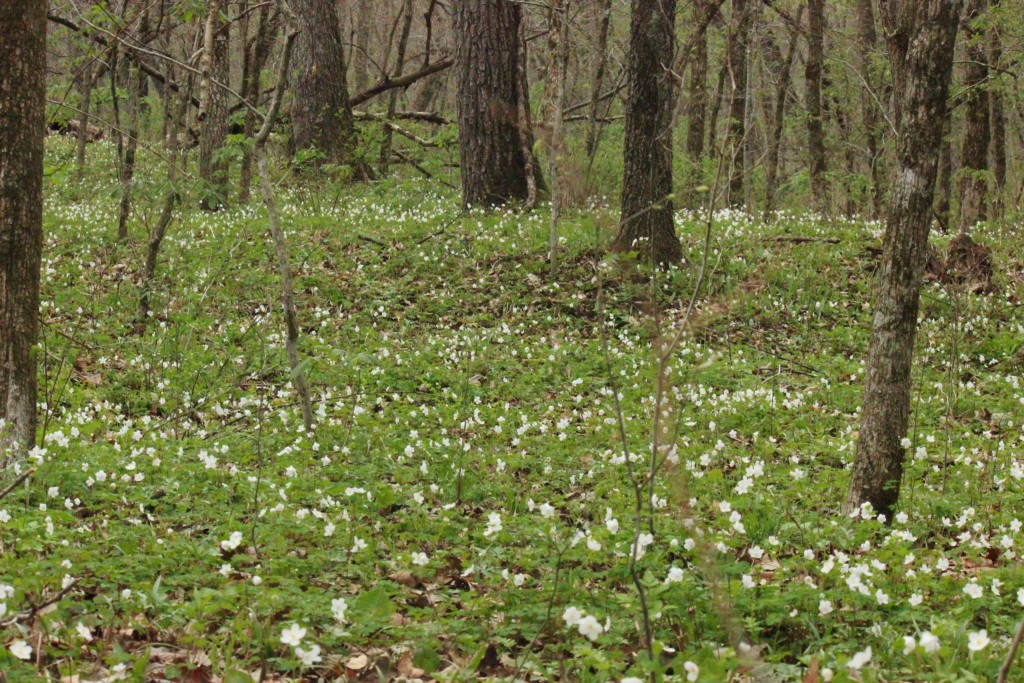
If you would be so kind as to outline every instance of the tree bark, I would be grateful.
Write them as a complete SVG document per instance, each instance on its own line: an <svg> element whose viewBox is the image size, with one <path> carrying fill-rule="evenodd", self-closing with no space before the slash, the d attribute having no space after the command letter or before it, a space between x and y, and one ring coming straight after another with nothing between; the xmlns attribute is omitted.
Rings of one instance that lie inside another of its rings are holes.
<svg viewBox="0 0 1024 683"><path fill-rule="evenodd" d="M393 132L391 127L387 123L393 119L397 110L398 97L399 93L398 89L393 89L389 95L387 113L383 130L383 138L380 150L379 161L379 171L381 175L387 175L389 170L389 163L391 155ZM404 68L409 37L411 29L413 12L413 0L404 0L402 8L402 26L397 51L395 66L393 70L396 76L400 76Z"/></svg>
<svg viewBox="0 0 1024 683"><path fill-rule="evenodd" d="M977 223L987 219L986 202L988 179L988 153L990 141L989 99L987 87L989 50L986 39L987 35L977 24L983 19L987 9L987 0L968 0L963 19L965 40L967 45L963 105L965 109L965 121L962 151L962 169L960 218L958 227L960 233L965 234Z"/></svg>
<svg viewBox="0 0 1024 683"><path fill-rule="evenodd" d="M198 118L200 127L199 138L199 176L201 183L200 207L210 212L226 206L228 191L227 164L221 152L226 142L228 109L227 92L217 84L226 84L229 76L229 26L221 20L221 0L214 0L210 5L204 37L204 49L202 66L201 105Z"/></svg>
<svg viewBox="0 0 1024 683"><path fill-rule="evenodd" d="M1005 205L1005 192L1007 167L1006 119L1002 81L1000 76L989 90L991 113L991 143L989 154L994 183L992 202L993 217L1002 218ZM990 64L997 69L1001 68L1003 51L999 24L993 24L990 29ZM999 0L991 0L990 6L995 8Z"/></svg>
<svg viewBox="0 0 1024 683"><path fill-rule="evenodd" d="M371 81L370 69L371 65L371 60L368 53L370 40L373 0L356 0L353 43L353 52L354 88L357 93L366 89Z"/></svg>
<svg viewBox="0 0 1024 683"><path fill-rule="evenodd" d="M612 246L613 252L637 251L642 260L661 265L682 261L681 247L674 228L672 161L673 136L671 124L674 106L674 77L670 70L675 40L675 0L632 0L629 53L627 62L629 90L625 124L624 164L620 227Z"/></svg>
<svg viewBox="0 0 1024 683"><path fill-rule="evenodd" d="M693 185L698 185L701 175L704 152L707 110L708 41L706 28L695 39L690 61L687 110L686 153L690 168L687 179L685 196L687 204L690 208L696 208L700 202L701 193L695 191ZM694 16L702 16L712 0L695 0L693 8Z"/></svg>
<svg viewBox="0 0 1024 683"><path fill-rule="evenodd" d="M269 56L272 39L272 31L269 5L261 8L258 18L256 32L251 45L246 48L246 55L244 60L242 94L253 106L258 106L261 92L259 77ZM252 149L247 146L244 150L240 165L239 202L248 203L251 197L251 189L253 156ZM243 133L246 140L251 140L257 129L257 119L253 112L247 110Z"/></svg>
<svg viewBox="0 0 1024 683"><path fill-rule="evenodd" d="M748 52L749 27L752 10L750 6L751 0L733 0L732 11L732 28L727 47L727 58L730 100L728 129L731 156L729 186L729 203L733 206L740 206L744 205L745 178L744 150L746 145Z"/></svg>
<svg viewBox="0 0 1024 683"><path fill-rule="evenodd" d="M557 274L558 236L558 226L561 210L569 196L564 184L563 164L565 156L565 148L563 136L565 91L569 52L569 0L551 0L549 11L549 65L545 87L543 109L548 165L548 174L551 191L551 211L549 229L549 270L552 281Z"/></svg>
<svg viewBox="0 0 1024 683"><path fill-rule="evenodd" d="M39 297L42 241L42 188L45 121L46 25L47 1L25 0L17 3L0 3L0 457L10 450L13 455L22 455L34 446L36 434L37 372L36 346L39 334Z"/></svg>
<svg viewBox="0 0 1024 683"><path fill-rule="evenodd" d="M847 510L856 510L866 503L889 519L898 500L905 451L900 441L905 437L909 418L912 362L921 287L932 214L932 202L943 127L935 124L945 119L961 0L923 0L890 8L890 45L900 101L901 119L896 171L886 223L883 252L876 283L874 313L868 355L859 442L847 499Z"/></svg>
<svg viewBox="0 0 1024 683"><path fill-rule="evenodd" d="M82 124L79 126L76 149L76 160L74 180L77 184L83 180L87 153L88 130L91 108L94 70L93 65L93 59L86 51L81 71L80 92L81 101L77 115Z"/></svg>
<svg viewBox="0 0 1024 683"><path fill-rule="evenodd" d="M589 159L593 160L597 151L601 128L600 113L600 101L607 71L608 57L608 40L611 26L612 0L603 0L598 4L600 15L593 50L596 61L594 70L586 142L586 151Z"/></svg>
<svg viewBox="0 0 1024 683"><path fill-rule="evenodd" d="M323 153L327 163L349 165L355 179L365 179L374 176L369 166L356 156L357 139L347 85L345 57L339 23L331 0L294 0L293 8L301 29L296 45L295 58L298 76L295 88L295 100L292 106L293 144L296 150L315 148Z"/></svg>
<svg viewBox="0 0 1024 683"><path fill-rule="evenodd" d="M522 101L526 93L524 86L525 71L520 43L520 28L522 20L522 5L504 0L456 0L453 5L459 136L463 198L464 205L498 205L515 200L527 200L529 195L528 164L531 160L522 139L529 123L522 116L529 111L529 101Z"/></svg>
<svg viewBox="0 0 1024 683"><path fill-rule="evenodd" d="M882 199L884 191L880 153L880 120L878 82L874 65L874 53L877 47L877 34L872 0L857 0L856 11L858 38L858 64L863 82L863 89L861 95L861 105L865 135L865 145L869 171L871 202L871 218L877 218L883 214Z"/></svg>
<svg viewBox="0 0 1024 683"><path fill-rule="evenodd" d="M798 44L800 23L802 19L804 7L801 6L794 22L790 25L788 50L779 75L779 81L776 88L772 119L772 129L769 141L766 160L765 215L771 214L775 209L776 194L778 186L779 161L785 122L785 108L792 83L792 71Z"/></svg>
<svg viewBox="0 0 1024 683"><path fill-rule="evenodd" d="M830 211L829 193L826 176L827 172L824 129L822 113L822 79L824 64L824 0L808 0L808 30L807 34L808 52L805 69L806 105L806 122L809 158L809 175L811 196L814 209L819 215L828 215Z"/></svg>

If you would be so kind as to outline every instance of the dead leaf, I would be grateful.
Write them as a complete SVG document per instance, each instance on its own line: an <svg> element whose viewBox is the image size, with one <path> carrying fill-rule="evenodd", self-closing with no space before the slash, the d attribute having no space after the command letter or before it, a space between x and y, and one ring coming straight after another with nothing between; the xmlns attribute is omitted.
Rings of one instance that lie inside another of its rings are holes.
<svg viewBox="0 0 1024 683"><path fill-rule="evenodd" d="M369 659L365 654L361 654L352 657L347 661L345 665L348 670L355 671L360 671L369 665Z"/></svg>

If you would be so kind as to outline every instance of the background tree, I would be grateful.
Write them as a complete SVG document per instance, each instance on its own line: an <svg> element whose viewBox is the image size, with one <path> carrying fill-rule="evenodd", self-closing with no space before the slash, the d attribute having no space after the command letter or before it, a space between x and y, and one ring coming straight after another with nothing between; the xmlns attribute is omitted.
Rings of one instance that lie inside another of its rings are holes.
<svg viewBox="0 0 1024 683"><path fill-rule="evenodd" d="M806 121L808 145L810 186L813 208L820 214L825 215L829 213L829 200L826 178L827 166L826 161L825 136L822 107L822 85L824 65L825 0L808 0L808 20L807 35L808 51L805 70L806 98Z"/></svg>
<svg viewBox="0 0 1024 683"><path fill-rule="evenodd" d="M300 31L295 51L297 74L294 102L292 106L293 144L296 151L316 147L330 164L349 164L356 179L372 177L372 172L367 164L356 156L357 137L348 91L344 48L335 7L331 0L295 0L293 9L298 18Z"/></svg>
<svg viewBox="0 0 1024 683"><path fill-rule="evenodd" d="M42 241L42 192L45 115L46 27L47 3L43 0L26 0L19 3L0 3L0 419L5 423L0 429L0 456L8 449L26 450L35 444L37 389L36 346L39 334L39 294Z"/></svg>
<svg viewBox="0 0 1024 683"><path fill-rule="evenodd" d="M455 42L455 68L457 84L457 105L463 200L466 205L495 205L514 200L526 200L528 195L528 155L525 150L522 137L526 123L522 113L530 107L522 87L520 70L525 68L520 48L521 5L503 0L455 0L453 7Z"/></svg>
<svg viewBox="0 0 1024 683"><path fill-rule="evenodd" d="M966 233L977 223L987 218L986 199L988 183L988 154L990 139L990 107L988 89L989 34L981 24L985 17L987 6L986 0L968 0L964 11L963 28L966 45L966 59L962 102L964 110L964 128L962 152L962 177L959 227L960 233Z"/></svg>
<svg viewBox="0 0 1024 683"><path fill-rule="evenodd" d="M227 164L221 151L225 144L228 130L228 110L227 91L221 86L227 84L229 75L229 24L223 20L221 0L214 0L210 4L205 27L202 63L201 105L198 115L200 128L199 143L199 177L203 184L200 202L201 207L206 210L214 210L226 205L228 190Z"/></svg>
<svg viewBox="0 0 1024 683"><path fill-rule="evenodd" d="M612 245L612 251L637 251L644 260L660 264L676 263L682 259L681 247L674 228L672 161L673 136L671 127L674 99L674 87L670 67L675 38L675 0L633 0L632 6L628 67L629 92L626 112L620 229Z"/></svg>
<svg viewBox="0 0 1024 683"><path fill-rule="evenodd" d="M890 517L898 499L903 466L904 447L901 443L907 432L910 404L911 370L921 288L932 216L932 205L942 133L940 122L945 119L959 14L963 3L959 0L926 0L889 7L885 17L902 113L892 197L887 215L882 258L877 277L871 337L866 364L865 388L857 452L847 500L849 510L870 502L875 511Z"/></svg>

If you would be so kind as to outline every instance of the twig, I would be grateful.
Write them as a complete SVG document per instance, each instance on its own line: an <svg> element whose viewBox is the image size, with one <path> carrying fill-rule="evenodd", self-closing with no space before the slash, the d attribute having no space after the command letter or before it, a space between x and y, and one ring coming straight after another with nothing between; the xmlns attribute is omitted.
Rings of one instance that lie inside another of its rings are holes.
<svg viewBox="0 0 1024 683"><path fill-rule="evenodd" d="M36 472L36 468L33 467L28 470L16 478L7 488L0 492L0 500L1 500L11 493L14 489L29 477Z"/></svg>
<svg viewBox="0 0 1024 683"><path fill-rule="evenodd" d="M1022 620L1018 626L1015 635L1005 659L999 671L997 679L997 683L1005 683L1022 641L1024 638L1024 620Z"/></svg>

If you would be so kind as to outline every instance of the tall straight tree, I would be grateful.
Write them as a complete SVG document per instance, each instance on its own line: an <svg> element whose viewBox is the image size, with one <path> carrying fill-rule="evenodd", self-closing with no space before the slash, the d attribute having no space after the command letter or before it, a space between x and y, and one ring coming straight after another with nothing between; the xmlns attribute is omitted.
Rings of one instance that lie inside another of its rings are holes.
<svg viewBox="0 0 1024 683"><path fill-rule="evenodd" d="M298 150L314 147L324 154L329 163L350 165L355 179L363 179L373 175L368 165L356 157L356 133L347 84L345 53L335 3L330 0L293 0L292 5L301 30L296 46L295 60L298 72L295 88L295 100L292 107L293 131L293 146Z"/></svg>
<svg viewBox="0 0 1024 683"><path fill-rule="evenodd" d="M911 384L911 370L921 287L923 278L942 131L940 123L945 120L954 49L962 0L923 0L883 6L893 68L901 112L895 174L886 222L882 259L876 281L875 298L858 447L846 505L852 510L866 503L889 518L898 499L903 466L904 448L902 442L908 428Z"/></svg>
<svg viewBox="0 0 1024 683"><path fill-rule="evenodd" d="M963 103L965 110L965 120L962 153L962 164L961 207L958 227L961 233L966 233L977 223L987 219L986 207L988 159L990 132L989 94L987 89L989 48L988 34L980 24L984 18L987 8L987 0L967 0L963 21L966 46L966 59Z"/></svg>
<svg viewBox="0 0 1024 683"><path fill-rule="evenodd" d="M808 52L805 68L806 108L806 123L809 158L809 169L810 187L813 207L820 214L827 214L829 210L828 188L826 182L826 162L825 137L822 110L822 79L824 67L824 38L825 26L824 13L825 5L824 0L808 0L808 28L807 32Z"/></svg>
<svg viewBox="0 0 1024 683"><path fill-rule="evenodd" d="M705 134L707 112L708 38L706 29L695 36L690 62L688 91L687 114L686 152L690 167L687 182L690 186L698 184L704 152ZM712 0L695 0L693 7L693 17L702 16ZM685 196L688 204L695 207L701 195L691 187L686 187Z"/></svg>
<svg viewBox="0 0 1024 683"><path fill-rule="evenodd" d="M880 113L877 101L877 79L875 75L874 54L877 43L877 34L874 11L871 0L856 0L856 13L858 40L858 64L864 86L861 93L861 104L866 142L866 149L871 187L871 217L879 217L882 212L882 196L883 192L879 145L879 129Z"/></svg>
<svg viewBox="0 0 1024 683"><path fill-rule="evenodd" d="M31 448L35 443L37 388L36 347L39 330L39 297L42 239L42 190L45 119L46 17L48 3L44 0L0 3L0 458L9 449L19 452Z"/></svg>
<svg viewBox="0 0 1024 683"><path fill-rule="evenodd" d="M214 0L210 4L204 32L204 49L201 65L201 105L198 117L200 122L199 145L199 177L203 183L200 204L204 210L215 210L223 207L226 203L228 189L227 164L220 153L226 142L228 130L228 109L227 94L223 87L229 77L229 24L222 20L222 0Z"/></svg>
<svg viewBox="0 0 1024 683"><path fill-rule="evenodd" d="M747 111L748 47L751 18L753 13L751 5L752 0L733 0L732 9L732 26L727 48L726 65L728 72L727 77L729 81L729 109L728 134L731 156L729 186L729 203L734 206L742 206L745 200L744 192L746 179L745 168L745 154L747 131Z"/></svg>
<svg viewBox="0 0 1024 683"><path fill-rule="evenodd" d="M523 143L526 123L522 114L529 111L528 102L521 101L526 95L520 81L523 56L520 47L522 4L505 0L455 0L454 5L455 60L463 200L466 205L495 205L528 198L528 160Z"/></svg>
<svg viewBox="0 0 1024 683"><path fill-rule="evenodd" d="M624 164L620 228L612 246L612 251L637 251L643 259L659 264L675 263L682 259L681 246L674 230L672 192L672 118L674 102L674 80L670 69L675 40L675 0L633 0L627 70L629 91L625 122Z"/></svg>

